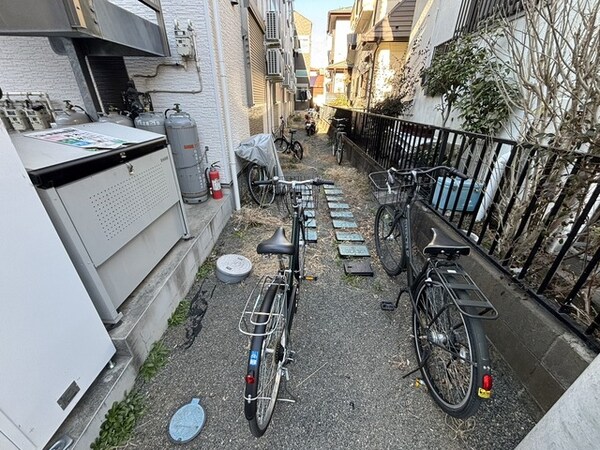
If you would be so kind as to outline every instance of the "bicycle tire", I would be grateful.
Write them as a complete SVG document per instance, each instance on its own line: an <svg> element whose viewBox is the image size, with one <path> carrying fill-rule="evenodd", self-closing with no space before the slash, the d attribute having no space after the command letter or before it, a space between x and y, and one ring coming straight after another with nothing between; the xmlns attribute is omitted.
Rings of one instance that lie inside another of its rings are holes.
<svg viewBox="0 0 600 450"><path fill-rule="evenodd" d="M374 232L374 236L376 251L380 261L386 273L391 276L395 276L401 273L406 267L406 254L404 246L405 239L401 224L399 220L395 219L395 209L392 205L387 204L379 206L375 217Z"/></svg>
<svg viewBox="0 0 600 450"><path fill-rule="evenodd" d="M277 152L280 153L287 151L288 149L289 144L287 140L281 137L278 138L274 140L275 146Z"/></svg>
<svg viewBox="0 0 600 450"><path fill-rule="evenodd" d="M335 133L332 140L332 155L335 157L337 149L337 132L335 132Z"/></svg>
<svg viewBox="0 0 600 450"><path fill-rule="evenodd" d="M253 200L261 207L265 207L273 203L275 196L275 189L273 185L265 185L257 186L252 183L255 181L264 181L270 178L266 168L255 163L254 163L248 168L247 177L247 182L250 195Z"/></svg>
<svg viewBox="0 0 600 450"><path fill-rule="evenodd" d="M285 332L285 311L282 307L286 297L280 285L274 284L267 289L263 299L260 311L264 314L258 318L251 344L248 360L247 374L254 373L254 383L246 382L244 398L244 412L249 424L250 431L256 437L261 437L269 426L275 407L281 381L284 358L281 342ZM280 314L284 316L275 321L273 314Z"/></svg>
<svg viewBox="0 0 600 450"><path fill-rule="evenodd" d="M415 306L413 310L413 334L415 348L419 365L423 364L421 373L432 397L442 410L451 416L463 419L475 414L480 404L478 390L483 368L489 366L489 358L486 338L480 320L475 319L462 315L450 297L447 290L433 274L422 279L418 285Z"/></svg>
<svg viewBox="0 0 600 450"><path fill-rule="evenodd" d="M295 158L299 161L301 161L303 157L303 148L300 142L299 141L295 141L292 148L292 152Z"/></svg>
<svg viewBox="0 0 600 450"><path fill-rule="evenodd" d="M336 155L335 153L337 164L341 165L343 158L344 142L343 138L343 134L339 133L338 136L337 140L338 140L336 147Z"/></svg>

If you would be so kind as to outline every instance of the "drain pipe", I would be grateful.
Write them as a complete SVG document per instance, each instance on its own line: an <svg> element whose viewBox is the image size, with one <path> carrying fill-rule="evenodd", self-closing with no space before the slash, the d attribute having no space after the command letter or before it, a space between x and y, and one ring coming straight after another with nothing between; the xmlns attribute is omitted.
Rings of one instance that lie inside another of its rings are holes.
<svg viewBox="0 0 600 450"><path fill-rule="evenodd" d="M229 158L229 170L232 181L232 185L235 205L235 210L241 209L241 205L237 177L237 171L231 126L231 117L229 107L229 94L223 54L224 55L221 31L221 23L218 0L211 0L213 11L212 29L213 35L216 39L217 57L215 58L213 46L212 42L208 43L212 60L216 60L218 64L218 73L215 73L215 80L217 83L217 94L219 98L220 107L222 107L224 116L222 116L225 133L225 146L228 150ZM208 0L204 0L207 13L209 12L208 4ZM206 19L210 20L208 13ZM220 91L223 95L218 95Z"/></svg>

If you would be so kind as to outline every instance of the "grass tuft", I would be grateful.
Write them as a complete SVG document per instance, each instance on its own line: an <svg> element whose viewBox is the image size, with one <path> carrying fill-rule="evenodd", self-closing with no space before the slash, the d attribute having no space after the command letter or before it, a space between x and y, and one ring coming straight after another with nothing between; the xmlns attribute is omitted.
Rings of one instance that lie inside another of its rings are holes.
<svg viewBox="0 0 600 450"><path fill-rule="evenodd" d="M145 361L139 371L139 377L146 381L148 381L156 375L160 369L166 365L169 352L162 341L156 341L153 345Z"/></svg>
<svg viewBox="0 0 600 450"><path fill-rule="evenodd" d="M123 445L128 441L132 434L138 419L142 416L144 409L144 400L142 395L138 392L129 392L121 402L115 402L105 416L105 420L101 426L99 435L91 445L91 449L96 450L109 450Z"/></svg>
<svg viewBox="0 0 600 450"><path fill-rule="evenodd" d="M182 300L177 307L170 318L168 320L168 327L172 327L177 326L183 323L187 320L190 306L190 302L186 300Z"/></svg>

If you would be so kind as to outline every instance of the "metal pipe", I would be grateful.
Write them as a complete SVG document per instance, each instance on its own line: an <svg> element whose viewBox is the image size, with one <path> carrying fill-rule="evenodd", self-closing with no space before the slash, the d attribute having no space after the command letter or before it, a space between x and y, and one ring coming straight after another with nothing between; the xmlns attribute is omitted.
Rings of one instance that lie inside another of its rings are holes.
<svg viewBox="0 0 600 450"><path fill-rule="evenodd" d="M219 6L217 0L212 0L212 4L214 12L214 16L212 22L209 18L209 0L203 0L204 7L206 12L207 22L212 24L212 30L208 29L208 37L213 36L217 39L216 52L211 38L208 47L210 60L217 61L219 74L216 69L212 65L216 88L217 103L216 113L218 122L223 124L225 137L220 132L219 137L221 141L222 148L228 150L229 162L229 169L233 190L235 210L241 209L241 205L238 185L237 180L237 170L235 162L235 156L232 139L229 96L226 79L222 83L220 78L226 78L222 44Z"/></svg>

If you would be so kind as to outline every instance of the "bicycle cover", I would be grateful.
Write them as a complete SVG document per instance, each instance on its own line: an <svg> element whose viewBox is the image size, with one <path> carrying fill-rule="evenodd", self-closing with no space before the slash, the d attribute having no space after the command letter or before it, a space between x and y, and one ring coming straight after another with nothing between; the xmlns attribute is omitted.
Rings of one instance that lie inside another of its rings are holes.
<svg viewBox="0 0 600 450"><path fill-rule="evenodd" d="M241 143L235 151L236 155L241 158L267 168L269 172L272 176L276 175L284 179L283 173L275 147L273 138L271 134L256 134Z"/></svg>

